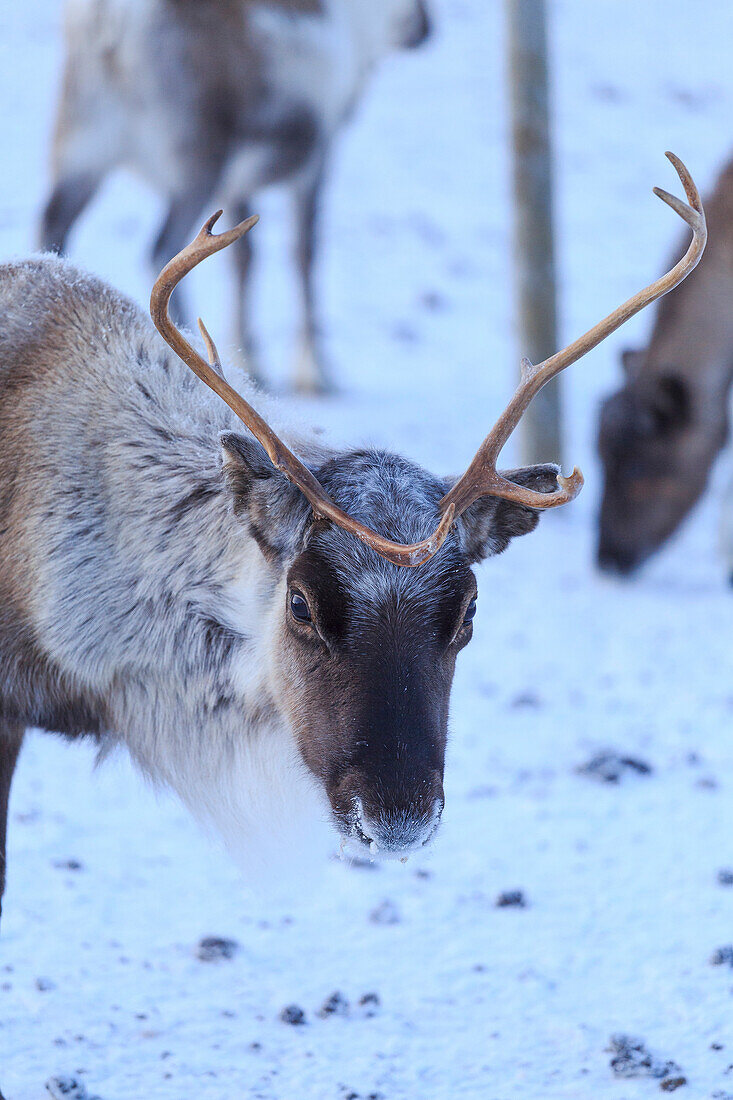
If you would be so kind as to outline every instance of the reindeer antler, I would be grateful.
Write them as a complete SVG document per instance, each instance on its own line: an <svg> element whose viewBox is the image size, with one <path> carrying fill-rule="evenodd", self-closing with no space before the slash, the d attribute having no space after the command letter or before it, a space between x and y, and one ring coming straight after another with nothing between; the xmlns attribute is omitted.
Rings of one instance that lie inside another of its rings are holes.
<svg viewBox="0 0 733 1100"><path fill-rule="evenodd" d="M685 165L670 151L666 155L675 168L683 185L689 205L662 189L654 188L654 193L675 210L692 229L693 237L685 255L670 271L632 297L574 342L536 366L524 357L521 362L520 384L509 405L483 443L466 471L440 503L444 509L453 503L458 516L482 495L496 496L538 509L544 509L564 504L575 498L584 484L582 475L576 467L569 478L558 476L559 489L546 495L514 484L501 477L496 470L496 460L530 402L545 384L596 346L639 311L677 286L697 265L705 247L707 236L705 217L699 193Z"/></svg>
<svg viewBox="0 0 733 1100"><path fill-rule="evenodd" d="M154 324L165 340L193 372L222 398L263 446L274 466L288 477L303 493L311 505L316 516L328 519L354 534L378 553L398 565L412 566L420 564L435 554L444 540L454 520L454 508L447 508L436 531L422 542L410 545L396 543L384 538L349 515L335 505L311 471L301 462L255 410L224 378L215 345L203 323L199 322L209 358L208 364L173 324L168 313L168 304L173 291L182 278L205 258L230 245L246 234L259 220L254 215L226 232L214 235L211 230L222 214L220 210L207 221L195 239L167 264L156 280L151 294L150 309Z"/></svg>
<svg viewBox="0 0 733 1100"><path fill-rule="evenodd" d="M326 518L352 533L386 559L400 566L418 566L437 552L455 521L473 502L487 494L540 510L555 507L576 498L584 479L576 467L569 478L558 475L558 490L544 495L504 479L495 468L498 456L534 396L548 381L591 350L637 312L677 286L696 266L704 250L707 236L704 212L697 188L683 163L670 151L666 155L676 169L685 190L689 205L657 187L653 191L691 226L693 237L685 256L666 274L632 297L577 340L535 367L523 358L519 388L464 473L440 503L442 518L433 534L419 543L405 545L386 539L344 512L332 501L311 471L301 462L255 410L239 393L225 381L215 346L203 323L199 322L209 358L208 364L173 325L168 312L169 299L179 281L204 259L238 240L256 224L258 217L251 217L224 233L211 233L222 212L212 215L196 238L163 269L151 292L150 314L159 332L182 360L225 401L263 446L274 466L304 493L317 517Z"/></svg>

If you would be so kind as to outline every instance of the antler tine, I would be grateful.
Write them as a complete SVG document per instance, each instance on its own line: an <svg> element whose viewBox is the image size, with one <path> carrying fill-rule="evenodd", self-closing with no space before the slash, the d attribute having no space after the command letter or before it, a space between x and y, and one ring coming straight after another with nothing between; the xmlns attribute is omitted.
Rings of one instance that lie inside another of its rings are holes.
<svg viewBox="0 0 733 1100"><path fill-rule="evenodd" d="M666 151L665 155L675 169L683 185L689 205L698 213L704 216L704 212L702 202L697 188L688 170L680 158L670 151ZM662 189L654 188L654 192L661 197ZM686 219L685 215L681 215Z"/></svg>
<svg viewBox="0 0 733 1100"><path fill-rule="evenodd" d="M155 283L151 295L150 309L152 318L158 330L166 341L193 372L223 399L262 444L274 466L291 478L314 504L324 492L311 472L302 464L256 411L224 378L215 345L205 326L199 323L211 362L207 363L173 324L169 316L168 307L171 294L182 278L204 259L238 240L258 222L258 216L252 216L226 232L214 234L210 231L223 212L218 211L204 225L195 239L165 266Z"/></svg>
<svg viewBox="0 0 733 1100"><path fill-rule="evenodd" d="M220 210L206 222L194 240L164 267L153 286L150 302L151 317L162 337L190 369L216 393L220 396L262 445L274 466L301 490L312 506L315 516L329 519L357 537L383 557L397 565L416 566L431 558L443 543L454 521L455 510L451 505L444 509L437 529L426 540L409 545L394 542L381 536L337 507L310 470L301 462L248 402L225 380L215 345L203 322L199 320L199 327L210 359L207 363L174 325L169 315L168 304L173 291L180 281L204 259L238 240L258 222L257 216L249 218L233 228L220 234L213 234L211 230L221 215Z"/></svg>
<svg viewBox="0 0 733 1100"><path fill-rule="evenodd" d="M453 505L458 516L481 495L493 495L538 509L554 508L575 498L583 485L583 476L576 467L568 479L558 474L558 489L551 493L543 494L517 485L501 477L496 470L496 462L503 447L535 395L547 382L586 354L643 308L670 291L686 278L700 260L706 244L707 234L704 211L696 185L682 161L672 153L667 152L667 156L677 172L690 205L656 187L653 192L670 206L692 229L692 240L683 258L667 273L629 299L567 347L535 366L526 359L522 360L519 386L508 406L482 444L467 470L441 502L443 509Z"/></svg>
<svg viewBox="0 0 733 1100"><path fill-rule="evenodd" d="M558 489L546 495L508 481L497 472L496 462L502 449L533 397L546 382L583 356L637 312L679 284L697 265L706 244L705 218L698 191L687 169L675 155L667 153L684 187L689 205L656 187L654 192L691 226L693 238L684 257L670 271L634 296L569 346L535 366L523 358L519 388L480 448L466 471L440 503L441 521L433 534L419 543L403 545L382 537L337 507L312 473L279 438L253 407L225 381L216 347L202 321L198 322L210 361L206 362L172 323L168 311L169 298L179 281L205 258L241 238L257 221L256 216L219 235L211 232L222 211L208 220L195 239L162 270L151 292L151 317L162 336L178 355L227 404L263 446L274 466L304 493L317 517L326 518L352 533L386 559L399 566L417 566L432 557L442 545L455 519L480 496L491 495L537 509L554 507L572 500L583 486L583 477L576 468L568 479L558 474Z"/></svg>
<svg viewBox="0 0 733 1100"><path fill-rule="evenodd" d="M202 319L199 317L197 320L198 325L207 353L209 364L215 371L222 380L226 381L220 357L217 348Z"/></svg>

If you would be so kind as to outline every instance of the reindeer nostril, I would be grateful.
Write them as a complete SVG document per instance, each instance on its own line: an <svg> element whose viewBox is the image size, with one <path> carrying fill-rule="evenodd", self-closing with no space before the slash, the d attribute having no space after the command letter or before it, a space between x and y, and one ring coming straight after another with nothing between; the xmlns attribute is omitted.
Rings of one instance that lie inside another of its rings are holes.
<svg viewBox="0 0 733 1100"><path fill-rule="evenodd" d="M365 814L362 800L358 796L354 799L353 822L353 830L359 839L368 845L374 855L379 849L378 835L379 830L377 825L369 820Z"/></svg>

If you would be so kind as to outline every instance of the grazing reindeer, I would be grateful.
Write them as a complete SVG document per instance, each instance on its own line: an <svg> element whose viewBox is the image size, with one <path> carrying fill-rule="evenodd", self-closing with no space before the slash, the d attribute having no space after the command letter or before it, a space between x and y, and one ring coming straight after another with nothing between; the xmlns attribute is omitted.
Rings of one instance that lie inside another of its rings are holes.
<svg viewBox="0 0 733 1100"><path fill-rule="evenodd" d="M328 451L306 440L286 442L225 379L212 341L202 325L208 363L169 320L168 301L177 283L204 258L240 240L256 219L214 236L215 216L158 277L151 299L151 314L171 353L135 305L62 259L42 257L0 266L0 742L0 818L4 830L9 786L25 727L96 738L103 753L123 744L146 775L174 789L201 819L214 823L240 852L287 846L303 837L303 814L326 818L358 851L405 854L432 838L443 810L443 772L450 692L457 653L470 641L478 591L471 567L536 527L539 511L571 501L583 485L579 471L564 479L551 464L498 474L495 461L533 397L542 386L693 269L705 245L706 229L700 198L684 166L672 157L691 205L658 191L694 230L685 259L575 342L535 368L525 359L519 389L460 479L439 478L401 457L380 451Z"/></svg>
<svg viewBox="0 0 733 1100"><path fill-rule="evenodd" d="M311 391L327 388L328 380L320 350L314 304L313 274L320 195L334 137L356 104L375 65L391 50L418 46L430 33L425 0L67 0L66 65L54 139L53 190L42 216L41 248L63 252L70 229L109 172L120 164L136 170L166 199L169 210L152 252L156 272L183 247L197 219L216 193L244 220L253 192L277 181L287 184L294 204L295 250L302 318L296 373L297 387ZM251 248L244 237L231 249L238 278L234 336L252 376L256 375L256 354L247 311Z"/></svg>
<svg viewBox="0 0 733 1100"><path fill-rule="evenodd" d="M600 567L621 574L631 574L670 537L703 494L714 462L728 435L728 398L733 374L733 161L722 171L706 207L712 242L694 278L659 304L649 345L643 350L626 350L621 357L626 377L623 387L603 402L599 427L599 449L606 474L600 517L598 560ZM733 570L733 533L729 524L724 531L729 569Z"/></svg>

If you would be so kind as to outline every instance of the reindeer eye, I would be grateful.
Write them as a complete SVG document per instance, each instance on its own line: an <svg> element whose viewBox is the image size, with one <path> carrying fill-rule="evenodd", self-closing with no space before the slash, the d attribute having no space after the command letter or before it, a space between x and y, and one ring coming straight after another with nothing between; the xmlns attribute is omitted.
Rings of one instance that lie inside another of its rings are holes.
<svg viewBox="0 0 733 1100"><path fill-rule="evenodd" d="M311 613L307 602L304 596L300 593L296 591L292 591L290 595L290 609L293 616L297 621L305 623L311 622Z"/></svg>
<svg viewBox="0 0 733 1100"><path fill-rule="evenodd" d="M475 616L477 608L477 597L474 596L468 605L464 617L464 625L470 624L473 620Z"/></svg>

